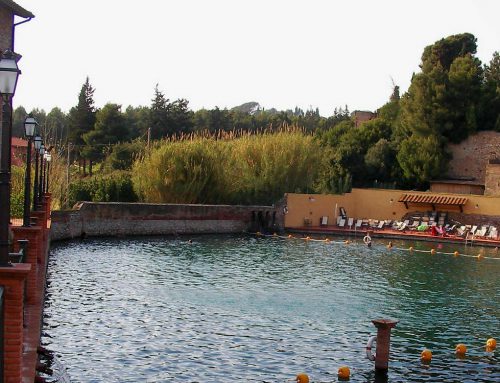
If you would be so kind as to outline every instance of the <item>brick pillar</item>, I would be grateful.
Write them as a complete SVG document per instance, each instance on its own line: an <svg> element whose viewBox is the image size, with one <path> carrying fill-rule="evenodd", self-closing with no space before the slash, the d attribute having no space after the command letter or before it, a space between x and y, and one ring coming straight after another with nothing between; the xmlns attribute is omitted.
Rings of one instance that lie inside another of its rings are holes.
<svg viewBox="0 0 500 383"><path fill-rule="evenodd" d="M14 234L15 247L15 251L19 251L19 245L16 240L25 239L29 241L27 249L27 256L24 262L31 264L31 270L27 278L26 292L28 303L35 303L36 295L37 282L39 277L39 269L43 270L45 266L44 258L40 243L42 240L42 228L39 226L34 226L30 227L11 227Z"/></svg>
<svg viewBox="0 0 500 383"><path fill-rule="evenodd" d="M43 198L45 204L45 208L46 214L47 219L49 219L51 210L51 194L49 193L45 193L43 197Z"/></svg>
<svg viewBox="0 0 500 383"><path fill-rule="evenodd" d="M388 369L389 359L390 345L390 341L391 329L397 326L398 320L382 319L375 320L371 320L377 329L376 351L375 364L375 368L377 371L385 373Z"/></svg>
<svg viewBox="0 0 500 383"><path fill-rule="evenodd" d="M37 221L36 225L40 227L42 230L42 236L39 245L43 252L46 247L45 248L46 239L47 235L46 234L47 229L46 214L45 210L39 209L41 210L33 211L31 212L31 216L36 217Z"/></svg>
<svg viewBox="0 0 500 383"><path fill-rule="evenodd" d="M4 354L4 383L17 383L21 382L23 351L23 320L24 298L24 290L25 280L31 270L31 265L27 264L15 264L11 267L0 267L0 283L4 288Z"/></svg>

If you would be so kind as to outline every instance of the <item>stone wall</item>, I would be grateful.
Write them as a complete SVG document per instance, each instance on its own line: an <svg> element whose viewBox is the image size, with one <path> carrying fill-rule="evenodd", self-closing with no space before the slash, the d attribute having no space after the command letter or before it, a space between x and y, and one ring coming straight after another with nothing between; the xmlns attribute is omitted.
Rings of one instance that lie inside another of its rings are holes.
<svg viewBox="0 0 500 383"><path fill-rule="evenodd" d="M487 164L486 168L485 187L485 195L500 195L500 161L492 161L491 163Z"/></svg>
<svg viewBox="0 0 500 383"><path fill-rule="evenodd" d="M12 49L12 35L13 15L11 11L7 9L0 5L0 51L4 51L6 49Z"/></svg>
<svg viewBox="0 0 500 383"><path fill-rule="evenodd" d="M163 235L215 233L240 233L245 231L278 230L283 227L283 218L282 209L268 206L195 205L162 204L122 203L93 203L85 202L78 205L74 210L60 211L53 211L51 215L51 240L58 240L89 236L122 236L145 235Z"/></svg>
<svg viewBox="0 0 500 383"><path fill-rule="evenodd" d="M480 183L485 184L486 167L489 161L493 159L500 158L500 132L484 131L471 136L459 144L450 144L448 147L453 157L449 164L448 176L452 178L459 178L468 177L473 178Z"/></svg>

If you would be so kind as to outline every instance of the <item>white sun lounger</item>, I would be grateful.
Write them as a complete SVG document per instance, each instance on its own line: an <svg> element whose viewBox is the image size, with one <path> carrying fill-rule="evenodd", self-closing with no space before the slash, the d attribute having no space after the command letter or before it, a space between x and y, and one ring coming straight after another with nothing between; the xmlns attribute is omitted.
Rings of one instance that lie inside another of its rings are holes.
<svg viewBox="0 0 500 383"><path fill-rule="evenodd" d="M349 229L351 229L353 225L353 220L354 222L353 218L349 218L348 221L347 226L348 224Z"/></svg>

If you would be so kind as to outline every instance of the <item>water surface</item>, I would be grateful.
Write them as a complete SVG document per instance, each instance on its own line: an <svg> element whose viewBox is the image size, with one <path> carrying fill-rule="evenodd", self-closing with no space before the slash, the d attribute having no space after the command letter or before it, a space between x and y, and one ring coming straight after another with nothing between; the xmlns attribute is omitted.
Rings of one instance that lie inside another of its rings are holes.
<svg viewBox="0 0 500 383"><path fill-rule="evenodd" d="M485 353L483 345L489 337L499 338L500 306L498 283L500 260L485 260L392 250L376 244L369 250L360 243L347 245L286 239L222 236L200 236L188 238L102 239L57 244L51 250L43 342L56 353L74 382L284 382L294 378L298 372L307 372L313 382L335 382L338 366L345 365L351 367L351 382L374 382L373 363L366 359L364 349L368 338L377 333L370 320L378 318L396 318L401 321L393 332L388 382L499 382L498 353ZM453 353L456 343L466 343L470 350L465 359L457 359ZM434 358L430 365L423 365L418 358L423 348L431 348Z"/></svg>

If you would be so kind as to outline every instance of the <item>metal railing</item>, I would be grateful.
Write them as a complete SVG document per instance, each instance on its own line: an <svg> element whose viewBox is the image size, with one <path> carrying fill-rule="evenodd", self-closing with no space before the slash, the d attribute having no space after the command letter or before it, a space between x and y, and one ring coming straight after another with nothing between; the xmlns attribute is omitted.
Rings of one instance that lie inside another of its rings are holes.
<svg viewBox="0 0 500 383"><path fill-rule="evenodd" d="M9 253L9 258L10 262L15 263L25 263L27 254L28 240L18 240L19 246L19 251L14 253L12 252Z"/></svg>

